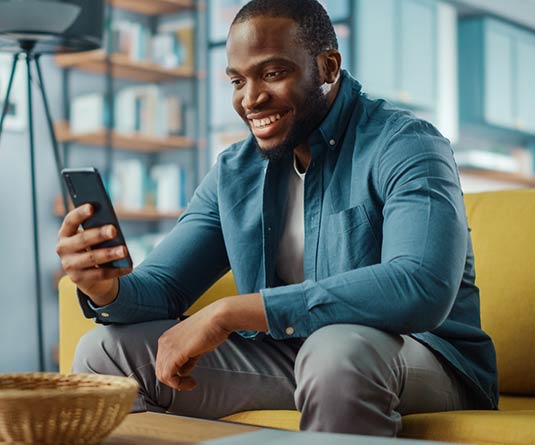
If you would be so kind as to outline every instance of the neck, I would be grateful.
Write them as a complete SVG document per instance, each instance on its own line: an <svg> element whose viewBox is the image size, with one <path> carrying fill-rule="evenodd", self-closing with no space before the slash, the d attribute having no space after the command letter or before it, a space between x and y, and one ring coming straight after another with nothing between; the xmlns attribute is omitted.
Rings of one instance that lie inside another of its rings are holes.
<svg viewBox="0 0 535 445"><path fill-rule="evenodd" d="M296 164L298 169L300 173L305 173L309 165L311 157L310 150L308 144L303 144L294 149L294 155L296 159Z"/></svg>

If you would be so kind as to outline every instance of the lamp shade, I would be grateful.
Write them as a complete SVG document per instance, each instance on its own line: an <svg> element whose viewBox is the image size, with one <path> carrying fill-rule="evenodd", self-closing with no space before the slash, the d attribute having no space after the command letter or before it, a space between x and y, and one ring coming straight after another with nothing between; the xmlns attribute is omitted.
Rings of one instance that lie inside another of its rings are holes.
<svg viewBox="0 0 535 445"><path fill-rule="evenodd" d="M71 5L57 1L43 1L35 0L13 1L0 1L0 32L13 33L21 32L26 33L46 34L51 33L58 34L64 32L74 21L80 12L80 7L75 5Z"/></svg>
<svg viewBox="0 0 535 445"><path fill-rule="evenodd" d="M17 52L23 49L30 49L36 53L55 53L84 51L98 48L102 45L104 17L104 0L70 0L66 1L34 0L0 0L0 51L7 52Z"/></svg>
<svg viewBox="0 0 535 445"><path fill-rule="evenodd" d="M103 40L104 25L105 7L104 0L62 0L67 4L80 7L82 10L72 25L63 33L63 37L69 42L76 43L82 47L82 50L89 50L101 48Z"/></svg>

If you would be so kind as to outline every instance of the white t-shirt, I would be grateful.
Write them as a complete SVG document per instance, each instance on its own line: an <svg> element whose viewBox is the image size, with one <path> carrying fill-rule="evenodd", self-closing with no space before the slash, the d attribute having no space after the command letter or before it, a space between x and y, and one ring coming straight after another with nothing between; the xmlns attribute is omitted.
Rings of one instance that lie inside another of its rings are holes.
<svg viewBox="0 0 535 445"><path fill-rule="evenodd" d="M292 284L304 282L304 189L305 173L299 173L294 156L294 167L290 173L288 185L288 196L286 214L286 219L283 234L280 241L276 268L278 276L287 284Z"/></svg>

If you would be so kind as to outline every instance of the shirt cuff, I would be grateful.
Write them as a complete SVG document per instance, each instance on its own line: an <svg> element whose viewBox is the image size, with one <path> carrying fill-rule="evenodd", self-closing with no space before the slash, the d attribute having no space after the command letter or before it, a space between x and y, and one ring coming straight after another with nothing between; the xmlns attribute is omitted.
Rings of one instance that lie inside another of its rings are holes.
<svg viewBox="0 0 535 445"><path fill-rule="evenodd" d="M307 308L304 283L295 284L272 288L267 288L260 291L262 296L266 312L269 331L268 333L275 339L281 339L302 337L306 337L311 334L309 313Z"/></svg>
<svg viewBox="0 0 535 445"><path fill-rule="evenodd" d="M96 323L105 325L113 323L127 323L131 316L131 305L126 305L124 296L125 292L121 292L123 284L119 278L119 290L116 299L110 304L103 306L98 306L94 305L90 298L78 288L76 289L77 295L83 314L87 318L93 318Z"/></svg>

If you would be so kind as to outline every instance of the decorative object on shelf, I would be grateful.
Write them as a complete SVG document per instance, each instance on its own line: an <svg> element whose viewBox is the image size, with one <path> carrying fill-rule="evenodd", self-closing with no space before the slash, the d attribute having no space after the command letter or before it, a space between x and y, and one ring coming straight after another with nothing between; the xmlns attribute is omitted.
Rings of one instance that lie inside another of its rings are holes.
<svg viewBox="0 0 535 445"><path fill-rule="evenodd" d="M103 10L103 0L92 0L90 5L84 0L72 0L65 2L42 0L11 0L0 2L0 51L13 53L13 60L0 119L0 137L8 110L18 61L24 59L26 63L27 103L32 200L33 232L37 322L39 357L39 369L44 370L44 359L43 330L38 227L34 145L32 81L36 83L43 101L46 119L50 135L58 178L62 185L60 174L62 163L54 131L40 64L40 57L44 54L53 54L94 49L100 45L102 38ZM66 192L61 184L64 204L67 205ZM38 78L35 82L32 72L32 61Z"/></svg>
<svg viewBox="0 0 535 445"><path fill-rule="evenodd" d="M138 384L133 378L86 374L33 373L21 373L0 375L0 443L72 444L77 443L89 445L99 443L118 426L131 409L138 392Z"/></svg>

